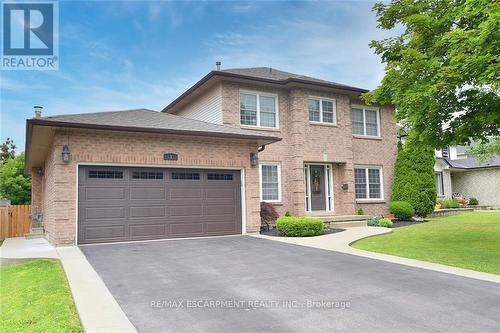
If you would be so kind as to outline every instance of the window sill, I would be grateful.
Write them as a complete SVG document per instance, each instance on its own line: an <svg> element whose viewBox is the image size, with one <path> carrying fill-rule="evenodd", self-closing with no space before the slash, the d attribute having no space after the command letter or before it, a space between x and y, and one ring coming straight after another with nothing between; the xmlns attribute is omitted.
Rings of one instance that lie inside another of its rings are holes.
<svg viewBox="0 0 500 333"><path fill-rule="evenodd" d="M387 202L383 199L356 199L356 203L369 204L380 204L385 203Z"/></svg>
<svg viewBox="0 0 500 333"><path fill-rule="evenodd" d="M270 200L262 200L261 198L261 202L265 202L276 206L283 206L283 204L281 200L274 200L276 201Z"/></svg>
<svg viewBox="0 0 500 333"><path fill-rule="evenodd" d="M263 127L258 126L244 125L240 125L240 128L243 129L256 130L269 131L276 132L280 132L280 130L279 128Z"/></svg>
<svg viewBox="0 0 500 333"><path fill-rule="evenodd" d="M327 123L321 122L309 121L310 126L311 125L318 126L337 127L339 126L335 123Z"/></svg>
<svg viewBox="0 0 500 333"><path fill-rule="evenodd" d="M359 139L376 140L382 140L382 137L378 136L379 137L375 136L369 136L357 135L353 135L354 138Z"/></svg>

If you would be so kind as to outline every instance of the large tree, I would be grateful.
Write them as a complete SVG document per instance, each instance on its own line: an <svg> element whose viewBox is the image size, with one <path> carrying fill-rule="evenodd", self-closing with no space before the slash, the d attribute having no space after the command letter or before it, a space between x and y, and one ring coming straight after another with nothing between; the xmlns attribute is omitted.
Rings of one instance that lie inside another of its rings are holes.
<svg viewBox="0 0 500 333"><path fill-rule="evenodd" d="M364 96L367 103L391 103L396 105L397 110L396 115L398 120L416 131L418 140L437 148L450 144L465 144L470 140L487 141L500 135L500 101L499 97L500 75L500 1L488 0L394 0L389 3L377 3L373 8L376 13L379 28L403 32L399 35L379 41L372 41L370 45L381 57L386 66L385 75L379 87Z"/></svg>
<svg viewBox="0 0 500 333"><path fill-rule="evenodd" d="M24 174L24 153L22 153L13 158L9 158L2 164L0 164L0 198L11 200L11 204L30 204L31 200L31 178Z"/></svg>
<svg viewBox="0 0 500 333"><path fill-rule="evenodd" d="M5 142L0 146L0 163L4 163L10 158L14 158L15 156L15 151L16 147L12 139L11 138L7 138Z"/></svg>

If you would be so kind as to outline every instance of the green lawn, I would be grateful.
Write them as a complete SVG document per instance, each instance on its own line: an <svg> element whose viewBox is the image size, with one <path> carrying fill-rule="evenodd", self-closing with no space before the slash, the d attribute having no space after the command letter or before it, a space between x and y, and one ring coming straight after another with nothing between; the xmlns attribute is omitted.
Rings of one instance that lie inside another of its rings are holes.
<svg viewBox="0 0 500 333"><path fill-rule="evenodd" d="M77 314L64 272L59 262L51 260L35 260L29 262L0 268L0 332L82 332L83 330Z"/></svg>
<svg viewBox="0 0 500 333"><path fill-rule="evenodd" d="M393 229L393 233L364 239L351 245L358 249L388 254L469 269L496 274L500 274L500 212L467 212L458 215L431 219L426 223Z"/></svg>

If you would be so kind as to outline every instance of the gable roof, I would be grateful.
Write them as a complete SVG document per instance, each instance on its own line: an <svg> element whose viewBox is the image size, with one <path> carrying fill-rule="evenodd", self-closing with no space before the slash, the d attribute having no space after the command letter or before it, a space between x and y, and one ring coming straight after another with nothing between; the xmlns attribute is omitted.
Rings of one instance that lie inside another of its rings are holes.
<svg viewBox="0 0 500 333"><path fill-rule="evenodd" d="M171 134L199 136L221 137L258 140L268 143L282 140L277 137L265 135L259 132L247 130L190 119L179 116L146 109L132 109L134 110L115 111L92 113L74 114L51 116L39 118L27 119L27 125L34 125L97 129L138 132Z"/></svg>
<svg viewBox="0 0 500 333"><path fill-rule="evenodd" d="M248 80L263 83L274 84L284 86L294 83L299 84L314 85L319 87L344 90L357 93L364 93L370 91L366 89L333 82L307 76L283 71L268 67L254 67L250 68L237 68L211 71L163 109L162 112L167 112L189 95L205 84L206 82L215 77L233 79Z"/></svg>

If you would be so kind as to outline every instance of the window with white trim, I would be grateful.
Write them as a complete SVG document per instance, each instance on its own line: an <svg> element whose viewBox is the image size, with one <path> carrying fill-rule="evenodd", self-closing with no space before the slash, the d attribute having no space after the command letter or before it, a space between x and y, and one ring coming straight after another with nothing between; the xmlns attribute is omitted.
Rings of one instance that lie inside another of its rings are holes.
<svg viewBox="0 0 500 333"><path fill-rule="evenodd" d="M435 175L435 181L436 185L437 195L442 196L444 196L444 190L443 177L443 173L441 172L436 172Z"/></svg>
<svg viewBox="0 0 500 333"><path fill-rule="evenodd" d="M263 201L272 202L276 202L281 201L281 171L279 163L271 162L264 162L260 164L260 177L261 199Z"/></svg>
<svg viewBox="0 0 500 333"><path fill-rule="evenodd" d="M383 199L382 190L382 171L380 167L364 167L358 166L354 168L355 188L355 195L356 199Z"/></svg>
<svg viewBox="0 0 500 333"><path fill-rule="evenodd" d="M271 128L278 128L277 96L269 94L263 94L247 92L240 92L240 124L242 125Z"/></svg>
<svg viewBox="0 0 500 333"><path fill-rule="evenodd" d="M351 111L352 119L352 131L353 135L380 137L379 110L375 108L370 108L362 106L353 106Z"/></svg>
<svg viewBox="0 0 500 333"><path fill-rule="evenodd" d="M316 122L334 124L336 123L336 101L332 99L325 99L310 97L308 101L309 109L309 121Z"/></svg>

